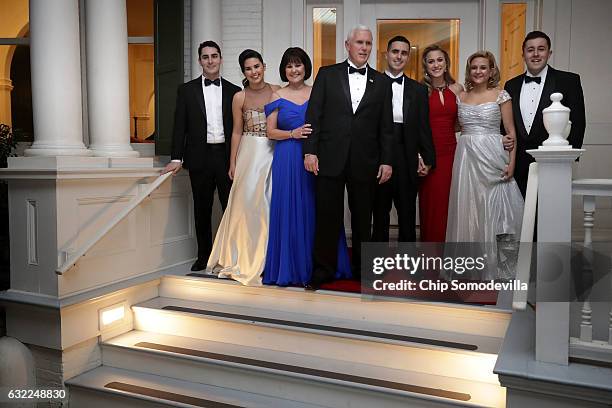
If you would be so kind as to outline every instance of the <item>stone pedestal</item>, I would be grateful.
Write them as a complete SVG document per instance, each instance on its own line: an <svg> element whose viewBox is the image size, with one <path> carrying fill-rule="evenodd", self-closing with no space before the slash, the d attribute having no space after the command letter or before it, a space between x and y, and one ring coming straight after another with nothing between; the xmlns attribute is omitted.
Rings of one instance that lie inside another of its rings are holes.
<svg viewBox="0 0 612 408"><path fill-rule="evenodd" d="M585 150L560 148L556 150L550 147L528 151L538 162L538 207L537 230L538 244L537 287L539 293L546 288L559 293L569 293L569 273L555 273L550 266L551 261L561 265L569 266L570 256L569 246L571 241L572 166L573 163ZM549 299L539 299L536 293L536 361L567 365L569 349L569 300L556 302ZM555 248L544 256L543 248L552 243L567 243L567 250Z"/></svg>

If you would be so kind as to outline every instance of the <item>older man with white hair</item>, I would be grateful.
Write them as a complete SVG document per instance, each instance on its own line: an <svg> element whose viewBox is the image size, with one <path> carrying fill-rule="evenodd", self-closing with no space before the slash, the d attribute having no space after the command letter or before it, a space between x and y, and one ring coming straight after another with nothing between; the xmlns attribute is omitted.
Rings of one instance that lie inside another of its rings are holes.
<svg viewBox="0 0 612 408"><path fill-rule="evenodd" d="M361 243L371 239L371 219L376 185L387 182L393 173L391 166L393 129L391 87L390 79L367 64L372 48L372 32L368 27L359 25L350 30L345 43L348 59L341 63L323 67L319 71L313 86L308 108L306 122L312 125L312 133L304 142L303 148L305 168L316 175L316 225L314 251L314 269L309 289L317 289L321 284L333 279L337 263L338 242L343 224L344 202L344 190L346 186L351 214L353 277L360 278Z"/></svg>

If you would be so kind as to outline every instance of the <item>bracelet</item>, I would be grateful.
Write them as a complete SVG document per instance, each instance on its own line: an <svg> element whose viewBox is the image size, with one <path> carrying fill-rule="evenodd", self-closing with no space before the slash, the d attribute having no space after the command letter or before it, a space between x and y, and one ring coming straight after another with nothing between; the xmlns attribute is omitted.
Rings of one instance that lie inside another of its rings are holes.
<svg viewBox="0 0 612 408"><path fill-rule="evenodd" d="M289 138L293 138L293 130L294 129L290 130L289 137Z"/></svg>

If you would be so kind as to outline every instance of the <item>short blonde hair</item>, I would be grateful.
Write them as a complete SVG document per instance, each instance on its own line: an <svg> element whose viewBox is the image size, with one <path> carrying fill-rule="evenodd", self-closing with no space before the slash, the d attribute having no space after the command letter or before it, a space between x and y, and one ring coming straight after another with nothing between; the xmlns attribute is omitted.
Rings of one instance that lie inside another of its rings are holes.
<svg viewBox="0 0 612 408"><path fill-rule="evenodd" d="M470 91L474 86L471 80L470 68L472 61L476 58L486 58L489 62L489 66L492 70L492 74L487 83L487 88L495 88L499 85L500 79L500 72L494 56L490 51L482 50L474 53L468 57L466 65L465 74L465 87L467 91Z"/></svg>

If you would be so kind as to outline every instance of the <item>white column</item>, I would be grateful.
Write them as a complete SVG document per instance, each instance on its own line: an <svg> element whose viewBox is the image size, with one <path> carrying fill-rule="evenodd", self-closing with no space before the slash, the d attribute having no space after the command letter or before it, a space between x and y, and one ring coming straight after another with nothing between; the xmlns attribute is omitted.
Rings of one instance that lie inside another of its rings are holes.
<svg viewBox="0 0 612 408"><path fill-rule="evenodd" d="M192 0L191 19L191 28L192 78L196 78L202 74L202 69L198 62L198 48L199 44L207 40L215 41L222 48L222 6L220 0Z"/></svg>
<svg viewBox="0 0 612 408"><path fill-rule="evenodd" d="M140 154L132 149L130 143L129 75L128 62L127 14L126 0L86 0L85 5L86 25L87 77L87 92L90 147L95 156L114 157L136 157Z"/></svg>
<svg viewBox="0 0 612 408"><path fill-rule="evenodd" d="M83 143L81 84L81 67L79 43L79 31L78 0L29 0L32 99L34 122L34 144L24 152L26 156L87 156L92 154Z"/></svg>
<svg viewBox="0 0 612 408"><path fill-rule="evenodd" d="M570 279L569 275L571 231L572 179L572 163L585 151L578 149L545 149L541 147L536 150L528 150L538 163L538 215L537 236L538 244L536 296L536 345L535 356L537 361L567 365L569 354L569 335L570 303L559 297L569 293ZM558 293L559 299L543 298L542 291ZM544 247L544 245L553 243L567 244L568 249Z"/></svg>

